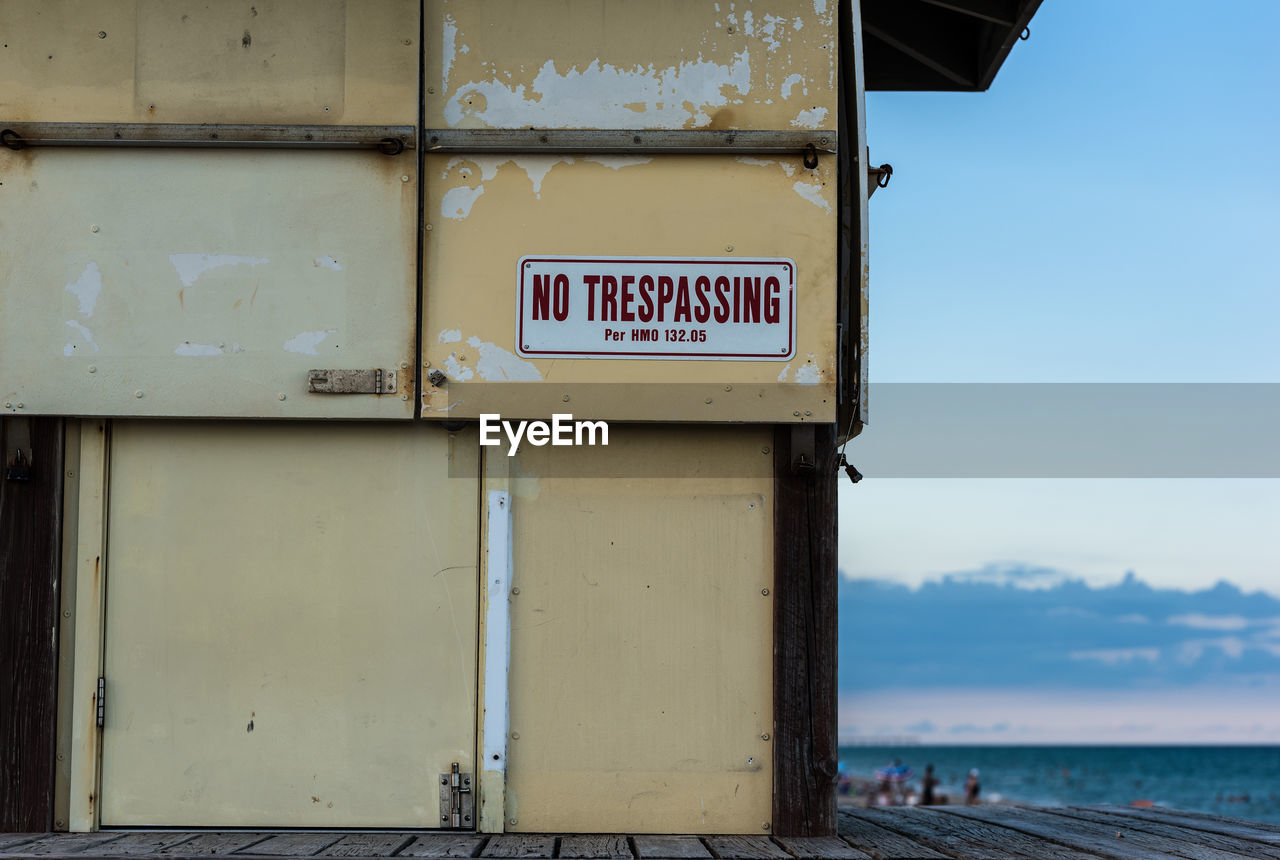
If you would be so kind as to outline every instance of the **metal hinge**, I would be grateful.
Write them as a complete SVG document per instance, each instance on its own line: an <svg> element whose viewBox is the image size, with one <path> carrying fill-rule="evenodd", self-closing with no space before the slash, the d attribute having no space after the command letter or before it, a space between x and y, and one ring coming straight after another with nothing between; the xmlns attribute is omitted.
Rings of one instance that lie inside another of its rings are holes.
<svg viewBox="0 0 1280 860"><path fill-rule="evenodd" d="M474 795L471 789L471 775L459 773L459 763L455 762L451 766L451 772L440 775L440 819L442 828L461 829L473 829L474 809Z"/></svg>
<svg viewBox="0 0 1280 860"><path fill-rule="evenodd" d="M96 725L100 728L104 727L105 721L105 677L100 676L98 680L96 702Z"/></svg>
<svg viewBox="0 0 1280 860"><path fill-rule="evenodd" d="M395 393L397 389L397 374L395 370L384 370L379 368L359 370L335 369L313 369L308 372L309 392L314 393L337 394L382 394Z"/></svg>

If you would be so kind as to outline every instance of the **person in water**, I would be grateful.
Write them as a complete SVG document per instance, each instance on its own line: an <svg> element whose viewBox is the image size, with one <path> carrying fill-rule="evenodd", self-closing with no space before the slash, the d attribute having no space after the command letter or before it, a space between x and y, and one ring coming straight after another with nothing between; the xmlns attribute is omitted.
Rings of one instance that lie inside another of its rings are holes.
<svg viewBox="0 0 1280 860"><path fill-rule="evenodd" d="M921 805L928 806L936 804L935 789L939 782L938 778L934 774L934 764L928 764L925 769L922 779L921 784L922 791L921 796Z"/></svg>
<svg viewBox="0 0 1280 860"><path fill-rule="evenodd" d="M967 805L975 805L979 803L980 786L979 777L979 772L977 768L969 770L969 774L964 786L966 802Z"/></svg>

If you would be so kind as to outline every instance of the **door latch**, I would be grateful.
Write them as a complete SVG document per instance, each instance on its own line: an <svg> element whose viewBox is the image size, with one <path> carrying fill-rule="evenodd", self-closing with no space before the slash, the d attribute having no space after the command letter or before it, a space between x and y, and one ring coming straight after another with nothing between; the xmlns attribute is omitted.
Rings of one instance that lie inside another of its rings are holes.
<svg viewBox="0 0 1280 860"><path fill-rule="evenodd" d="M442 774L439 779L440 793L440 814L441 828L452 829L474 829L474 796L471 785L472 775L460 773L459 762L453 762L450 772Z"/></svg>

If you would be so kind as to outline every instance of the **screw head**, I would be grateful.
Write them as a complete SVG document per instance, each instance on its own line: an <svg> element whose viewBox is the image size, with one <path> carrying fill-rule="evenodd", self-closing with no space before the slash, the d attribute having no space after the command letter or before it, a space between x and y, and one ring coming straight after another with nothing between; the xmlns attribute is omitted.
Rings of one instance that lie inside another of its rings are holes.
<svg viewBox="0 0 1280 860"><path fill-rule="evenodd" d="M761 739L765 741L771 740L770 739L770 734L766 732L761 735Z"/></svg>
<svg viewBox="0 0 1280 860"><path fill-rule="evenodd" d="M410 366L408 361L401 361L400 364L400 368L402 369L406 369Z"/></svg>
<svg viewBox="0 0 1280 860"><path fill-rule="evenodd" d="M105 31L98 31L97 35L99 39L105 39L107 36L107 32Z"/></svg>
<svg viewBox="0 0 1280 860"><path fill-rule="evenodd" d="M98 233L100 230L99 225L95 224L90 226L90 233Z"/></svg>
<svg viewBox="0 0 1280 860"><path fill-rule="evenodd" d="M704 402L709 405L713 403L713 399L711 397L707 397Z"/></svg>
<svg viewBox="0 0 1280 860"><path fill-rule="evenodd" d="M72 617L71 616L71 611L69 610L64 610L63 615L63 617L68 618Z"/></svg>
<svg viewBox="0 0 1280 860"><path fill-rule="evenodd" d="M768 822L764 822L762 825L762 829L766 831L770 830L772 825Z"/></svg>
<svg viewBox="0 0 1280 860"><path fill-rule="evenodd" d="M17 409L23 409L25 405L23 402L19 402L15 405Z"/></svg>
<svg viewBox="0 0 1280 860"><path fill-rule="evenodd" d="M727 27L727 33L732 35L735 31L735 27L731 26Z"/></svg>
<svg viewBox="0 0 1280 860"><path fill-rule="evenodd" d="M562 396L562 402L569 402L570 400L570 395L566 394Z"/></svg>
<svg viewBox="0 0 1280 860"><path fill-rule="evenodd" d="M429 232L433 230L433 225L431 224L426 224L424 229Z"/></svg>
<svg viewBox="0 0 1280 860"><path fill-rule="evenodd" d="M404 401L408 401L409 399L409 395L407 394L402 394L401 396L401 400Z"/></svg>
<svg viewBox="0 0 1280 860"><path fill-rule="evenodd" d="M428 94L435 94L435 88L433 87L428 87L427 90Z"/></svg>
<svg viewBox="0 0 1280 860"><path fill-rule="evenodd" d="M728 392L732 391L732 385L726 385L724 388L725 391Z"/></svg>
<svg viewBox="0 0 1280 860"><path fill-rule="evenodd" d="M794 411L793 414L794 417L799 417L801 413L798 411Z"/></svg>
<svg viewBox="0 0 1280 860"><path fill-rule="evenodd" d="M509 824L514 826L518 824L518 820L514 818L513 818L509 820Z"/></svg>
<svg viewBox="0 0 1280 860"><path fill-rule="evenodd" d="M769 446L763 446L761 450L763 454L769 454L771 450Z"/></svg>
<svg viewBox="0 0 1280 860"><path fill-rule="evenodd" d="M511 589L511 593L514 595L518 595L521 593L521 589L517 586Z"/></svg>
<svg viewBox="0 0 1280 860"><path fill-rule="evenodd" d="M734 245L730 244L728 244L725 248L726 252L728 252L732 253L734 250Z"/></svg>
<svg viewBox="0 0 1280 860"><path fill-rule="evenodd" d="M144 394L142 390L136 390L134 393L135 398L141 398L145 395Z"/></svg>
<svg viewBox="0 0 1280 860"><path fill-rule="evenodd" d="M410 177L407 175L402 175L401 180L406 183L410 181Z"/></svg>
<svg viewBox="0 0 1280 860"><path fill-rule="evenodd" d="M511 735L512 739L519 739L520 736L518 732L512 732Z"/></svg>
<svg viewBox="0 0 1280 860"><path fill-rule="evenodd" d="M279 393L278 396L278 401L282 401L286 400L286 394L284 393Z"/></svg>
<svg viewBox="0 0 1280 860"><path fill-rule="evenodd" d="M770 589L766 588L762 588L761 591L762 596L768 596L770 593Z"/></svg>
<svg viewBox="0 0 1280 860"><path fill-rule="evenodd" d="M96 365L89 365L87 369L89 373L96 373L97 367L96 369Z"/></svg>

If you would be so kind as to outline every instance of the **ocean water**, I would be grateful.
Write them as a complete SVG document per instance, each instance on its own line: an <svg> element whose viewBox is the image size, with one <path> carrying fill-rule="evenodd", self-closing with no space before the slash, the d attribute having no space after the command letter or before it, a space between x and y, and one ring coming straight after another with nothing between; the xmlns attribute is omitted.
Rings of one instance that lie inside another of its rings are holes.
<svg viewBox="0 0 1280 860"><path fill-rule="evenodd" d="M910 783L917 785L926 765L932 763L941 784L938 791L950 795L951 802L963 802L962 786L970 768L979 768L983 799L1043 805L1130 804L1135 801L1149 801L1161 806L1280 823L1280 747L1136 746L987 747L973 746L852 746L839 749L847 774L871 781L875 770L899 760L914 770Z"/></svg>

